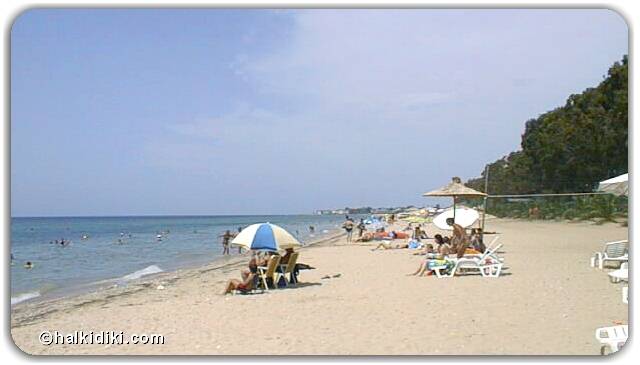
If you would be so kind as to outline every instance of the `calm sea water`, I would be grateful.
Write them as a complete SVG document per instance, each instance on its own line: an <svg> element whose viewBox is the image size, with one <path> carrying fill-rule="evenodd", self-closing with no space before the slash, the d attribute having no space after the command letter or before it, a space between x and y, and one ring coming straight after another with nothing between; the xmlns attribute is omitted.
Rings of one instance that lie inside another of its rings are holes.
<svg viewBox="0 0 640 365"><path fill-rule="evenodd" d="M260 222L269 222L282 226L305 243L315 240L341 226L344 216L291 215L287 216L207 216L175 217L71 217L49 218L12 218L11 231L11 252L14 257L11 268L11 294L13 304L43 296L50 296L84 288L90 288L101 282L124 285L129 281L150 274L204 264L221 257L222 249L220 235L227 229L234 231L241 227ZM52 242L63 239L71 241L66 247ZM34 263L33 269L25 269L23 264L28 261ZM310 233L309 225L315 226L315 233ZM162 240L158 241L157 234L162 234ZM232 255L237 253L237 249L232 248ZM83 235L87 235L88 239L82 239Z"/></svg>

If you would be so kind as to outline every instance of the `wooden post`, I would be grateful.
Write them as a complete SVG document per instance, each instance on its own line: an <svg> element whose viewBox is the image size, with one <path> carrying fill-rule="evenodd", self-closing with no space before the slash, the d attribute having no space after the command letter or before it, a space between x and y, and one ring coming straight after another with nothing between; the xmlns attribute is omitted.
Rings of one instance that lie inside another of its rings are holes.
<svg viewBox="0 0 640 365"><path fill-rule="evenodd" d="M487 207L488 194L488 184L489 170L489 166L488 163L485 167L485 187L484 191L487 196L484 197L483 208L483 213L481 225L482 225L481 230L482 228L481 238L484 242L485 223L485 219Z"/></svg>

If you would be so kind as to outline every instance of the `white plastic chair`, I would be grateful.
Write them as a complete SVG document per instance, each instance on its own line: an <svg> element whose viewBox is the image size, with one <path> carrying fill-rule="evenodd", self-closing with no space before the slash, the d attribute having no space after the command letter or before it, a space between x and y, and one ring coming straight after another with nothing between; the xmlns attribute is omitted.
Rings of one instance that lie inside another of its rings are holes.
<svg viewBox="0 0 640 365"><path fill-rule="evenodd" d="M609 347L611 352L617 352L626 342L628 338L628 325L617 325L619 326L605 327L596 329L595 334L596 339L601 343L601 355L604 355L607 347Z"/></svg>
<svg viewBox="0 0 640 365"><path fill-rule="evenodd" d="M622 263L620 269L610 272L608 274L612 282L615 283L622 281L628 282L628 263L624 262L626 263Z"/></svg>
<svg viewBox="0 0 640 365"><path fill-rule="evenodd" d="M628 304L628 286L626 286L622 288L622 299L623 303Z"/></svg>
<svg viewBox="0 0 640 365"><path fill-rule="evenodd" d="M599 269L603 269L605 263L608 262L628 262L628 240L622 240L618 241L608 242L604 245L603 251L594 253L594 255L591 259L591 267L598 267Z"/></svg>

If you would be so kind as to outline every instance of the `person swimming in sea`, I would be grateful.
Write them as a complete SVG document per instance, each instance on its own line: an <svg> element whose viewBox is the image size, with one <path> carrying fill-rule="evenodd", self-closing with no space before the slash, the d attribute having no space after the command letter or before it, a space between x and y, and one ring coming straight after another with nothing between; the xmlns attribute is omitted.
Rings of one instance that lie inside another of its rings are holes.
<svg viewBox="0 0 640 365"><path fill-rule="evenodd" d="M31 269L35 266L34 265L32 262L28 261L24 264L24 268L27 269Z"/></svg>

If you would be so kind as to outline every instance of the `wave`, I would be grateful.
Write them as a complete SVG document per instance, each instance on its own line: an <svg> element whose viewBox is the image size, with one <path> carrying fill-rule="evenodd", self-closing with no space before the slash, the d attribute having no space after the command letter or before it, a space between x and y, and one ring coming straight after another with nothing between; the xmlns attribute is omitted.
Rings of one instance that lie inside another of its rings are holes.
<svg viewBox="0 0 640 365"><path fill-rule="evenodd" d="M118 282L125 282L138 279L144 276L150 275L158 273L165 272L161 268L155 265L152 265L145 268L126 275L118 279Z"/></svg>
<svg viewBox="0 0 640 365"><path fill-rule="evenodd" d="M19 294L14 297L11 297L11 305L13 305L35 298L40 297L40 292L35 291L37 292L30 292Z"/></svg>

